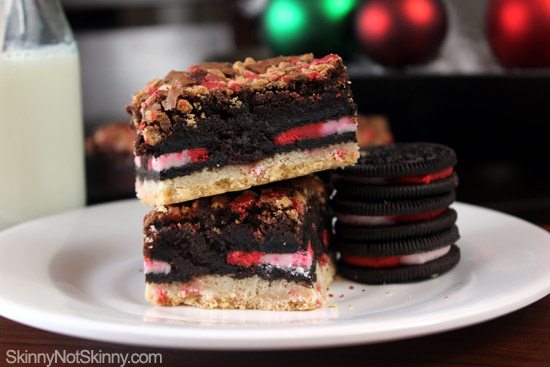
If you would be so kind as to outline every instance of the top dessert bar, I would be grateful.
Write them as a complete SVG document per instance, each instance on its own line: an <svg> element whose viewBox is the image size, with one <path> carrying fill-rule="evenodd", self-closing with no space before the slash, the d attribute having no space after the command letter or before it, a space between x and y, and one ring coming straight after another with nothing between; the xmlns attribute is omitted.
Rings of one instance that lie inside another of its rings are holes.
<svg viewBox="0 0 550 367"><path fill-rule="evenodd" d="M285 56L259 61L250 58L230 64L218 62L206 63L189 67L187 71L171 71L165 78L152 81L134 96L128 109L137 132L135 148L137 172L136 190L143 203L154 205L164 205L232 191L242 190L253 186L305 175L317 171L346 166L355 163L358 155L355 137L356 123L356 107L353 102L346 69L340 57L332 54L316 59L311 53L299 56Z"/></svg>

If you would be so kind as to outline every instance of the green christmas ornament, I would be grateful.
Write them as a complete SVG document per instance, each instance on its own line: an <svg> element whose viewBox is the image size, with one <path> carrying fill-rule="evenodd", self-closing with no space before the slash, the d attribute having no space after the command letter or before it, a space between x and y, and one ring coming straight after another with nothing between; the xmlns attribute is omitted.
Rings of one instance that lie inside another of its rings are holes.
<svg viewBox="0 0 550 367"><path fill-rule="evenodd" d="M352 14L357 5L358 0L270 0L263 17L263 28L267 42L275 54L297 54L309 52L313 52L318 55L330 53L348 54L353 47L353 41Z"/></svg>

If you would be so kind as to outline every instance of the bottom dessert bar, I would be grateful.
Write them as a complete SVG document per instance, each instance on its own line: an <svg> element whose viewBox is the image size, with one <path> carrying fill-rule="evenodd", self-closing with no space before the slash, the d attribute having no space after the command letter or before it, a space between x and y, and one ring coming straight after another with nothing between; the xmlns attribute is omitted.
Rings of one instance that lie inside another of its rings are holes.
<svg viewBox="0 0 550 367"><path fill-rule="evenodd" d="M153 303L163 305L190 305L206 308L282 310L307 310L320 307L325 303L327 287L331 282L335 272L328 246L330 234L326 206L327 197L322 183L315 175L301 178L253 188L249 190L203 198L181 204L158 207L146 216L144 222L144 252L146 283L146 298Z"/></svg>

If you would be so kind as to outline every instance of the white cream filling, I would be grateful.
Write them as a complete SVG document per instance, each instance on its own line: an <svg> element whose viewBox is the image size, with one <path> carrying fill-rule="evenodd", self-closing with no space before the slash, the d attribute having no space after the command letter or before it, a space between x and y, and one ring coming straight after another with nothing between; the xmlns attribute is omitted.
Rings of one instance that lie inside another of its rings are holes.
<svg viewBox="0 0 550 367"><path fill-rule="evenodd" d="M146 258L144 260L144 270L145 274L150 274L148 273L157 274L169 274L171 271L171 266L168 262L157 260L153 260Z"/></svg>
<svg viewBox="0 0 550 367"><path fill-rule="evenodd" d="M451 249L451 245L443 247L430 251L407 255L400 256L400 264L405 265L420 265L437 259L442 257L448 253Z"/></svg>

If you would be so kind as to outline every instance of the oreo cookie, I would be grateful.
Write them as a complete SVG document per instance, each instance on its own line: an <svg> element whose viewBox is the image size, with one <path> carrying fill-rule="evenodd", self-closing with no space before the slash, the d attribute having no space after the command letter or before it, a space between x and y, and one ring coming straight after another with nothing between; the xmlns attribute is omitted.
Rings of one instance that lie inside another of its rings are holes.
<svg viewBox="0 0 550 367"><path fill-rule="evenodd" d="M441 171L453 167L457 162L456 154L453 149L444 145L432 143L396 143L394 144L384 145L362 149L357 164L338 171L338 174L342 177L366 177L373 178L414 176L427 174Z"/></svg>
<svg viewBox="0 0 550 367"><path fill-rule="evenodd" d="M407 215L424 213L447 207L455 201L456 197L455 192L452 191L443 195L419 199L403 200L389 200L367 201L358 201L346 197L342 197L338 194L332 199L332 207L338 213L362 216L384 216Z"/></svg>
<svg viewBox="0 0 550 367"><path fill-rule="evenodd" d="M454 171L457 160L454 150L443 145L431 143L398 143L363 149L357 165L336 172L332 182L336 190L331 202L337 219L335 226L335 247L339 254L339 270L344 277L364 283L373 284L403 282L426 279L451 269L460 260L460 251L455 243L460 237L456 226L457 212L448 207L456 200L455 190L458 185L458 177Z"/></svg>
<svg viewBox="0 0 550 367"><path fill-rule="evenodd" d="M352 265L342 262L339 263L338 269L340 274L346 278L362 283L369 284L377 284L396 283L417 281L436 277L452 269L460 261L460 250L456 245L452 245L448 253L441 257L426 263L418 265L402 265L390 268L371 268Z"/></svg>
<svg viewBox="0 0 550 367"><path fill-rule="evenodd" d="M336 248L342 256L377 257L385 257L406 255L427 252L455 243L460 238L457 226L453 226L449 229L428 235L395 240L365 241L350 241L339 238L336 239Z"/></svg>
<svg viewBox="0 0 550 367"><path fill-rule="evenodd" d="M371 201L384 200L392 200L440 196L446 194L454 190L459 184L458 176L454 172L446 178L425 184L405 184L375 185L361 184L357 182L353 182L339 176L333 180L333 184L339 196L361 200Z"/></svg>
<svg viewBox="0 0 550 367"><path fill-rule="evenodd" d="M455 223L457 219L457 214L455 210L451 209L447 209L441 214L434 218L417 222L407 223L399 223L391 225L364 226L358 225L350 225L337 220L335 226L335 230L337 237L344 240L360 242L366 241L389 240L417 237L423 236L443 231L452 227Z"/></svg>

